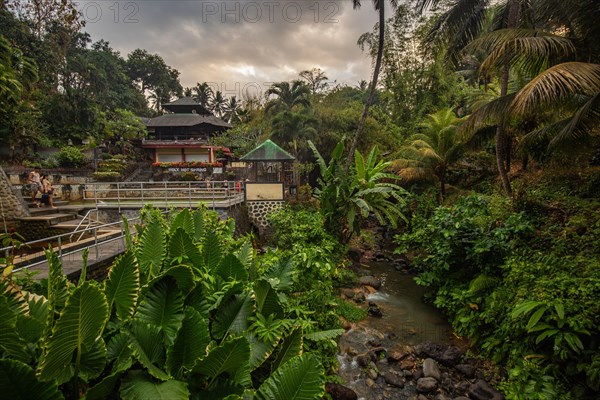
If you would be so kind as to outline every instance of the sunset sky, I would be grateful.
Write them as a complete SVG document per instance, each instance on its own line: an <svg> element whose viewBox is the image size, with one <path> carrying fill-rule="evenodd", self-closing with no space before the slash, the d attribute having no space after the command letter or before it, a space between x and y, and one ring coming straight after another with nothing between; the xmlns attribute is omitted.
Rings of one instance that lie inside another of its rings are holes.
<svg viewBox="0 0 600 400"><path fill-rule="evenodd" d="M210 82L228 96L241 95L246 87L252 94L259 86L263 88L272 82L297 78L298 72L315 67L323 69L331 81L354 85L361 79L370 80L372 60L355 44L362 33L371 30L378 18L370 0L363 0L361 10L353 10L351 0L216 1L186 0L90 1L79 1L78 6L86 22L85 30L92 35L93 40L105 39L124 56L136 48L142 48L161 55L167 63L181 72L180 79L183 86L193 86L197 82Z"/></svg>

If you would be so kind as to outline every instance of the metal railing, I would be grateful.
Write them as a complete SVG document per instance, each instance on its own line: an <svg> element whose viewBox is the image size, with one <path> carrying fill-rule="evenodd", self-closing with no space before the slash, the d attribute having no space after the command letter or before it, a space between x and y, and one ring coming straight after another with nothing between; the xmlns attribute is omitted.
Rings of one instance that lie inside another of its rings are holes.
<svg viewBox="0 0 600 400"><path fill-rule="evenodd" d="M244 198L242 181L175 181L173 182L106 182L86 183L83 192L83 200L88 201L94 201L96 207L114 207L118 208L130 206L139 206L140 204L151 203L158 207L168 208L173 206L178 207L184 206L193 207L202 202L213 208L231 207L242 202Z"/></svg>
<svg viewBox="0 0 600 400"><path fill-rule="evenodd" d="M107 255L112 256L119 254L124 251L126 247L123 221L105 224L88 228L81 231L86 234L90 244L84 244L80 242L70 242L71 232L21 244L18 249L14 246L5 247L0 249L0 254L4 254L8 260L14 255L12 260L15 265L14 272L42 265L47 263L44 250L52 247L63 264L69 261L81 261L81 253L86 249L90 249L88 264L100 261ZM140 221L140 217L128 219L129 224ZM135 235L137 230L131 229L131 235ZM74 256L79 253L79 257Z"/></svg>
<svg viewBox="0 0 600 400"><path fill-rule="evenodd" d="M100 211L96 208L97 209L91 209L87 211L85 215L76 227L69 237L69 239L72 243L73 237L75 234L81 232L81 233L76 241L80 241L84 234L86 229L90 228L93 223L99 224L103 223L99 219L98 212ZM91 217L92 213L96 213L96 218L93 222ZM80 230L81 226L87 221L87 223L84 228Z"/></svg>

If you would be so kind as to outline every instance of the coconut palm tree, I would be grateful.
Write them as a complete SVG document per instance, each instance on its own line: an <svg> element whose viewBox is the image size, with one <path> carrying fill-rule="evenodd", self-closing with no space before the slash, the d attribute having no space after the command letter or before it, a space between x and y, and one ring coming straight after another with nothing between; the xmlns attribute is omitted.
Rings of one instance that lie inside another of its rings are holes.
<svg viewBox="0 0 600 400"><path fill-rule="evenodd" d="M271 138L280 143L285 143L288 150L295 149L294 154L298 159L298 144L314 138L317 132L316 127L318 122L316 118L304 111L296 112L288 110L284 110L277 114L272 121L272 129ZM290 144L295 141L296 146Z"/></svg>
<svg viewBox="0 0 600 400"><path fill-rule="evenodd" d="M194 98L203 108L209 109L214 94L212 88L205 82L201 83L197 83L193 90L194 94L195 92Z"/></svg>
<svg viewBox="0 0 600 400"><path fill-rule="evenodd" d="M213 97L210 102L210 108L211 110L217 117L222 118L226 110L227 101L223 95L221 91L216 91Z"/></svg>
<svg viewBox="0 0 600 400"><path fill-rule="evenodd" d="M407 145L401 148L400 153L403 157L393 162L393 167L404 181L410 181L435 178L439 183L440 203L445 198L446 194L445 188L447 167L457 161L463 153L464 145L459 136L458 129L463 120L457 117L452 109L447 108L428 115L427 119L419 125L423 131L410 137Z"/></svg>
<svg viewBox="0 0 600 400"><path fill-rule="evenodd" d="M545 1L539 0L504 0L497 2L486 0L458 0L439 17L430 35L447 47L449 59L456 62L460 50L483 50L486 56L479 69L487 75L496 75L500 82L500 97L474 113L466 125L474 130L483 125L492 123L496 128L495 140L497 165L503 188L507 195L512 195L508 172L510 164L510 142L506 133L512 117L526 118L532 104L539 104L539 98L528 96L543 84L547 101L552 98L551 94L561 92L568 87L572 98L578 94L594 92L598 76L594 68L587 68L580 64L561 67L555 66L554 74L542 72L550 65L556 64L568 56L580 53L571 39L579 32L593 32L598 36L597 19L600 13L598 2L568 0L560 2L556 0ZM509 93L511 70L525 76L537 77L541 72L546 79L535 78L517 93ZM482 29L492 9L495 13L491 31L482 35ZM584 78L585 88L573 84L573 68L578 70L578 76ZM424 8L439 4L441 0L419 0L419 5ZM587 40L583 37L578 40L585 44ZM587 13L595 17L580 17ZM563 126L568 124L562 121Z"/></svg>
<svg viewBox="0 0 600 400"><path fill-rule="evenodd" d="M310 92L310 88L303 82L299 80L295 80L291 82L283 82L275 83L266 91L265 95L267 98L272 95L276 97L271 99L265 104L265 112L269 113L282 111L285 110L291 110L298 107L310 107L310 102L309 98Z"/></svg>
<svg viewBox="0 0 600 400"><path fill-rule="evenodd" d="M236 96L232 96L227 102L224 108L224 120L230 123L235 122L239 122L241 119L241 115L240 113L241 109L241 105L237 100Z"/></svg>
<svg viewBox="0 0 600 400"><path fill-rule="evenodd" d="M345 171L348 171L351 165L353 157L357 147L359 138L362 133L368 114L369 109L375 99L376 88L379 75L381 68L384 45L385 33L385 11L384 0L373 0L373 5L379 16L379 28L378 49L373 73L373 77L370 84L368 97L365 103L365 105L349 150L345 166ZM361 7L361 0L353 0L353 6L355 10ZM398 0L390 0L390 3L394 9L398 6Z"/></svg>

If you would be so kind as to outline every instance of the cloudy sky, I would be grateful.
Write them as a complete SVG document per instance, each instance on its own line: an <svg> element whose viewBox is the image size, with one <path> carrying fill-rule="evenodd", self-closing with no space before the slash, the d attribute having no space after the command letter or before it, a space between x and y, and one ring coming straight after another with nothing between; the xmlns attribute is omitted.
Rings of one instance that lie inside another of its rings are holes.
<svg viewBox="0 0 600 400"><path fill-rule="evenodd" d="M331 81L353 85L362 79L369 80L371 72L371 61L355 43L361 34L372 29L378 18L370 0L363 0L361 10L353 10L352 0L229 0L225 1L197 0L142 0L130 1L98 0L94 1L80 0L79 7L87 23L85 30L96 40L103 38L124 55L137 48L160 54L169 65L181 72L180 79L183 86L193 86L197 82L209 82L229 96L242 94L247 89L251 94L271 82L297 78L299 71L316 67L323 69Z"/></svg>

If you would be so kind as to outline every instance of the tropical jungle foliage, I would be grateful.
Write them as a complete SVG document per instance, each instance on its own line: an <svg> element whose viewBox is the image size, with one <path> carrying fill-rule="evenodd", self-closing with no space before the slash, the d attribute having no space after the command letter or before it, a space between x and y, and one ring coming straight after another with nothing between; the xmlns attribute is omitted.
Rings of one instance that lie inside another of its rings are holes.
<svg viewBox="0 0 600 400"><path fill-rule="evenodd" d="M305 351L340 334L338 329L322 331L311 315L295 297L298 292L297 263L285 258L270 259L265 265L257 257L248 239L233 239L233 221L219 221L217 214L201 208L195 211L182 210L168 219L155 209L144 210L144 225L136 226L137 236L128 236L128 249L110 268L107 279L102 283L86 280L85 268L77 284L69 283L64 276L57 253L47 252L50 268L46 296L20 290L8 275L1 281L0 314L0 344L3 393L13 398L59 399L63 398L186 399L190 398L215 399L312 399L321 397L324 389L325 372L319 352Z"/></svg>

